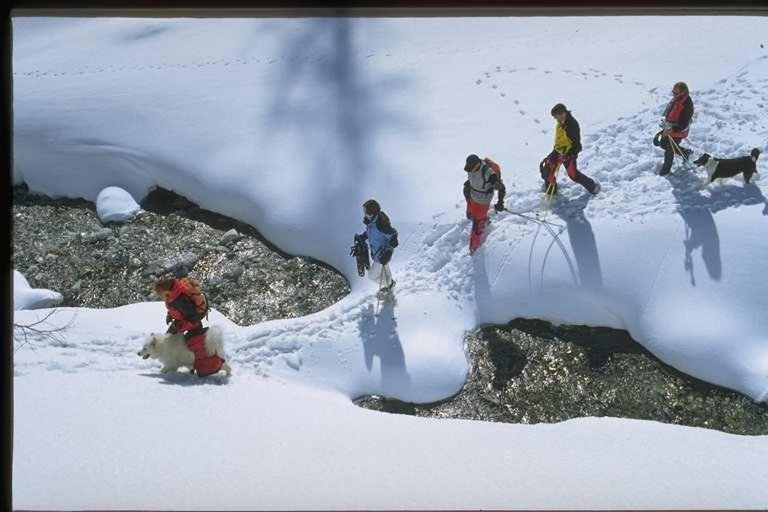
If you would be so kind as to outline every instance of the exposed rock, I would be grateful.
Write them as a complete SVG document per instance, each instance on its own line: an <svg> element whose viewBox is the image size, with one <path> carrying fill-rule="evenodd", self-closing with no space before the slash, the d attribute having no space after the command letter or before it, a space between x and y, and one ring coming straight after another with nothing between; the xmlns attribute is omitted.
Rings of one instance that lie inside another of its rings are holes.
<svg viewBox="0 0 768 512"><path fill-rule="evenodd" d="M220 242L222 245L226 245L232 242L239 240L241 236L237 231L237 230L233 228L226 232L221 238Z"/></svg>
<svg viewBox="0 0 768 512"><path fill-rule="evenodd" d="M113 238L113 234L112 229L108 228L102 228L97 231L89 233L82 233L81 236L83 241L91 243L101 241L105 241Z"/></svg>
<svg viewBox="0 0 768 512"><path fill-rule="evenodd" d="M85 201L53 199L27 193L23 186L14 189L14 241L13 266L26 275L33 287L67 291L63 306L115 307L130 303L158 300L152 291L152 283L158 277L173 271L188 272L203 283L212 306L239 324L246 325L270 319L300 316L324 309L348 293L348 284L340 274L304 259L302 265L296 266L291 257L273 251L250 226L198 208L185 199L165 191L154 192L142 205L144 211L128 225L106 229L100 222L93 204ZM267 292L264 283L270 274L280 272L284 267L289 269L289 284L283 283ZM236 250L221 245L222 236L230 230L237 231ZM87 235L98 233L101 239L82 237L80 233ZM58 258L45 258L46 253L56 254ZM256 262L259 272L248 269ZM296 294L297 289L307 290L305 294ZM179 209L188 212L186 217L179 214Z"/></svg>
<svg viewBox="0 0 768 512"><path fill-rule="evenodd" d="M681 373L660 361L622 331L610 329L573 326L556 327L543 321L517 320L504 327L488 327L467 336L466 344L471 362L470 374L462 390L454 397L436 404L418 405L375 397L364 397L357 401L362 406L374 409L428 417L455 418L518 423L558 422L580 417L609 416L651 420L717 429L733 433L763 435L768 434L768 404L755 402L744 395L703 382Z"/></svg>

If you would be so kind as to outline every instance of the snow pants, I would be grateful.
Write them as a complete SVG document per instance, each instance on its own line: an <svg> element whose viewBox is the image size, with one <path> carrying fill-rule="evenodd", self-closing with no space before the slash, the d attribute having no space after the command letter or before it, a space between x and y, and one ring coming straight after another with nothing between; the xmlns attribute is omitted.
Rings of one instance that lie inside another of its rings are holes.
<svg viewBox="0 0 768 512"><path fill-rule="evenodd" d="M467 202L467 217L472 220L472 227L470 235L470 245L469 243L470 254L473 254L480 246L482 237L488 217L487 214L491 203L485 204L475 202L470 199Z"/></svg>
<svg viewBox="0 0 768 512"><path fill-rule="evenodd" d="M376 283L380 283L381 287L386 288L390 286L392 282L392 277L391 272L388 265L381 265L381 262L373 261L369 271L368 272L368 277Z"/></svg>
<svg viewBox="0 0 768 512"><path fill-rule="evenodd" d="M564 166L570 179L575 182L581 185L590 192L594 191L595 185L595 181L583 174L577 168L577 156L563 155L553 150L540 164L540 173L546 185L552 183L556 190L557 185L555 172L560 163Z"/></svg>
<svg viewBox="0 0 768 512"><path fill-rule="evenodd" d="M195 357L194 364L194 368L199 377L204 377L218 372L222 367L224 363L224 359L215 354L209 355L205 348L205 340L207 333L207 327L204 331L190 335L185 333L185 339L188 349L193 352Z"/></svg>
<svg viewBox="0 0 768 512"><path fill-rule="evenodd" d="M670 173L675 153L684 156L672 147L674 146L670 142L669 137L663 136L661 131L654 135L653 144L661 148L665 151L664 156L664 163L658 175L664 175ZM675 143L678 147L683 138L672 137Z"/></svg>

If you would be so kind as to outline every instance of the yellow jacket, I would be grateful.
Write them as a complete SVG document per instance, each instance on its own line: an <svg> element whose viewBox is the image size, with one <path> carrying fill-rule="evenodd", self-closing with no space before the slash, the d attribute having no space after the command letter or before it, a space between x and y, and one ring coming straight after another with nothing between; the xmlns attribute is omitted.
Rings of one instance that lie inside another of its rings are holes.
<svg viewBox="0 0 768 512"><path fill-rule="evenodd" d="M558 122L556 122L555 140L555 144L554 148L558 153L562 154L566 154L572 148L573 142L566 132L565 127Z"/></svg>

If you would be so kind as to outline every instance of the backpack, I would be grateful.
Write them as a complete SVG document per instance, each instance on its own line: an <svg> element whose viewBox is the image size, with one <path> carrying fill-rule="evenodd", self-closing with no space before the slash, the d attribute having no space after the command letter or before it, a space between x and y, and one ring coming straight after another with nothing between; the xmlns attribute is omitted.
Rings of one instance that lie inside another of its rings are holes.
<svg viewBox="0 0 768 512"><path fill-rule="evenodd" d="M202 290L200 283L196 279L189 277L179 279L179 283L183 294L188 298L195 308L195 310L200 319L205 318L207 321L209 307L207 298Z"/></svg>
<svg viewBox="0 0 768 512"><path fill-rule="evenodd" d="M500 179L501 177L501 169L499 165L499 164L492 160L488 157L484 157L484 162L490 166L494 173L498 175Z"/></svg>
<svg viewBox="0 0 768 512"><path fill-rule="evenodd" d="M486 157L482 160L491 168L492 172L498 176L498 180L501 181L501 169L498 163L497 163L488 157ZM484 172L482 176L484 185L485 187L490 180L490 175L486 176Z"/></svg>

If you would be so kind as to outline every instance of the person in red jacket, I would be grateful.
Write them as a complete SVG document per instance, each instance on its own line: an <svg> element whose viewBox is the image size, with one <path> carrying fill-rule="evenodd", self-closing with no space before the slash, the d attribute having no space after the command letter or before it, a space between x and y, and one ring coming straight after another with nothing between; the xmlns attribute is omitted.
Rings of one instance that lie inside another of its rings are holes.
<svg viewBox="0 0 768 512"><path fill-rule="evenodd" d="M683 82L677 82L673 87L672 91L673 97L665 109L662 124L662 130L655 135L653 141L654 145L665 150L664 162L658 173L661 177L670 173L675 153L687 160L692 151L686 148L679 148L680 141L687 137L691 121L694 111L694 107L687 84Z"/></svg>
<svg viewBox="0 0 768 512"><path fill-rule="evenodd" d="M223 367L224 359L215 354L209 356L205 347L205 338L208 327L203 326L202 321L206 314L207 304L205 310L195 298L195 294L202 294L194 281L188 278L162 278L155 283L154 290L164 301L167 309L166 322L169 326L167 332L171 334L183 333L187 347L195 354L194 369L198 376L203 377L216 373Z"/></svg>

